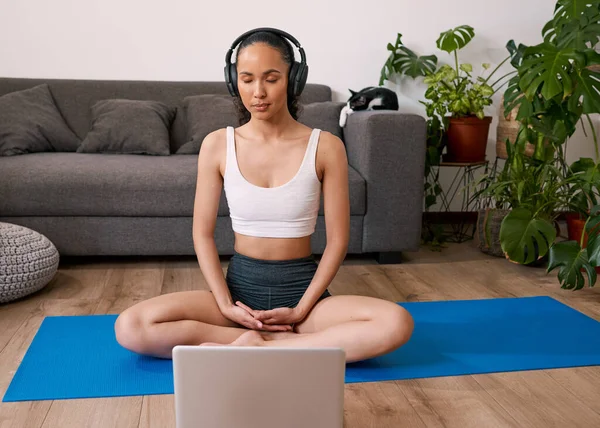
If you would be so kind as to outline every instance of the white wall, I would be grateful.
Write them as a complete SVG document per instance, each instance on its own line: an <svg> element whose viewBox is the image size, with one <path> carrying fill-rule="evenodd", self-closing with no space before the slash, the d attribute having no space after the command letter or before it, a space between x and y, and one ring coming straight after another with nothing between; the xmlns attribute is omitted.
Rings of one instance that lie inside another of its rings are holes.
<svg viewBox="0 0 600 428"><path fill-rule="evenodd" d="M555 0L429 0L417 2L413 0L383 0L361 1L327 0L253 2L236 0L209 2L186 0L156 1L136 0L0 0L0 76L12 77L160 80L222 80L225 52L236 37L249 29L261 26L274 26L290 32L301 42L306 51L310 70L309 82L331 85L336 100L347 100L349 87L355 90L378 83L380 70L388 55L386 44L394 41L398 32L403 33L403 42L419 54L436 54L442 61L448 58L434 46L439 33L456 26L466 24L475 27L476 37L460 54L461 61L471 61L477 71L482 62L499 63L507 54L505 44L511 38L528 45L541 42L541 28L552 16ZM396 84L387 84L399 92L404 110L423 112L419 104L406 98L421 98L425 88L421 83L402 79ZM591 144L582 137L570 145L571 155L593 155ZM495 119L490 133L489 156L494 156ZM496 117L495 107L487 112Z"/></svg>

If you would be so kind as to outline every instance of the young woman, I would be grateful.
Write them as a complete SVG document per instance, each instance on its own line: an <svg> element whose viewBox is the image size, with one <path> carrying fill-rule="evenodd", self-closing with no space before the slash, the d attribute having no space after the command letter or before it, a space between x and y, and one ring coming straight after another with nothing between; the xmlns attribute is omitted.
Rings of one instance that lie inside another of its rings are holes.
<svg viewBox="0 0 600 428"><path fill-rule="evenodd" d="M204 138L198 158L198 172L193 218L193 241L200 268L211 290L172 293L155 297L126 309L118 318L115 325L116 338L122 346L138 353L170 359L175 345L212 345L302 347L342 347L349 362L366 359L392 351L408 341L413 331L413 320L407 311L393 302L357 295L331 295L327 289L345 257L349 238L348 164L343 142L331 133L310 128L298 122L298 96L306 80L289 78L292 67L303 63L294 62L294 51L286 38L299 45L289 34L273 29L259 29L243 34L237 52L230 87L239 110L241 126L217 130ZM234 252L224 278L213 236L221 192L224 186L235 236ZM311 236L314 231L321 195L323 195L327 245L319 263L311 256Z"/></svg>

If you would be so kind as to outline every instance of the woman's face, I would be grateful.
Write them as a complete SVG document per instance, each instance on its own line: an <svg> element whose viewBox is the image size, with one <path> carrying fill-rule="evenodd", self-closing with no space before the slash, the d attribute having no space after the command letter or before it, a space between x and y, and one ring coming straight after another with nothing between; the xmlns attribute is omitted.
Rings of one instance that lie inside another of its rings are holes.
<svg viewBox="0 0 600 428"><path fill-rule="evenodd" d="M288 66L284 61L279 51L265 43L256 43L244 48L237 57L238 89L240 96L244 105L253 116L264 120L274 116L283 108L287 109Z"/></svg>

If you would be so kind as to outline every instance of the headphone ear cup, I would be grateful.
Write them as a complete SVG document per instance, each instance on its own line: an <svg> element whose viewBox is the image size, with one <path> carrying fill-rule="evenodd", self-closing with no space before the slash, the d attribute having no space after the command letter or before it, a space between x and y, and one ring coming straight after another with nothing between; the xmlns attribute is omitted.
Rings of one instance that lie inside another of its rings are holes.
<svg viewBox="0 0 600 428"><path fill-rule="evenodd" d="M297 95L297 78L300 64L296 60L291 65L288 77L288 97L291 98Z"/></svg>
<svg viewBox="0 0 600 428"><path fill-rule="evenodd" d="M226 64L224 67L224 79L229 93L233 96L232 90L230 77L230 73L229 64Z"/></svg>
<svg viewBox="0 0 600 428"><path fill-rule="evenodd" d="M289 93L290 97L300 96L303 91L306 84L308 72L308 66L296 61L292 66L290 72L290 85L288 86L290 89Z"/></svg>
<svg viewBox="0 0 600 428"><path fill-rule="evenodd" d="M305 87L307 81L308 73L308 65L304 64L299 64L299 67L297 79L298 84L296 89L297 91L296 95L299 96L303 91Z"/></svg>
<svg viewBox="0 0 600 428"><path fill-rule="evenodd" d="M237 68L235 63L233 63L228 66L226 74L226 80L228 89L230 93L234 97L239 96L237 85Z"/></svg>

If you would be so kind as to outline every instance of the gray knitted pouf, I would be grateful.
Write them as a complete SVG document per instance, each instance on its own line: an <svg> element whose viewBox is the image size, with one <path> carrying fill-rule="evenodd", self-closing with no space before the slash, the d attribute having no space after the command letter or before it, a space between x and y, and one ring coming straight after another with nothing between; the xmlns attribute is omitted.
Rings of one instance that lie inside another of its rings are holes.
<svg viewBox="0 0 600 428"><path fill-rule="evenodd" d="M35 292L47 285L54 276L57 270L59 262L59 254L54 244L41 234L23 226L0 222L0 304L17 299Z"/></svg>

